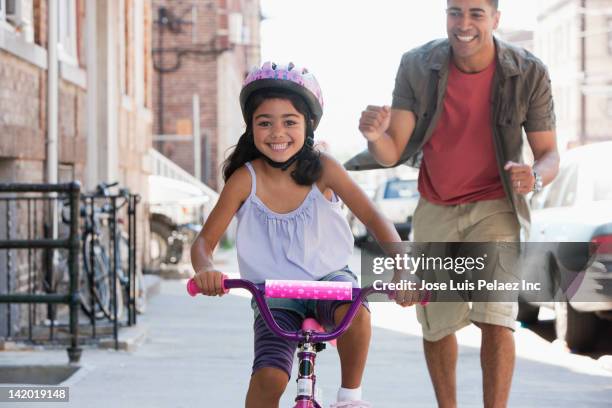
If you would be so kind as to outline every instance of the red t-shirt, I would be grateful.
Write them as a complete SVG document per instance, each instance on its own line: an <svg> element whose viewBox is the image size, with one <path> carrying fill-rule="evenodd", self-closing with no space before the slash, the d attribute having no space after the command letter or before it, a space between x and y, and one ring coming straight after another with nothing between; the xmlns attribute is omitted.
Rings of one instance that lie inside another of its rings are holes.
<svg viewBox="0 0 612 408"><path fill-rule="evenodd" d="M485 70L474 74L463 73L451 62L449 66L449 75L443 110L433 134L423 148L423 161L420 168L418 185L420 194L427 200L433 203L443 205L451 205L503 198L505 194L499 173L494 147L491 117L491 91L496 65L494 60Z"/></svg>

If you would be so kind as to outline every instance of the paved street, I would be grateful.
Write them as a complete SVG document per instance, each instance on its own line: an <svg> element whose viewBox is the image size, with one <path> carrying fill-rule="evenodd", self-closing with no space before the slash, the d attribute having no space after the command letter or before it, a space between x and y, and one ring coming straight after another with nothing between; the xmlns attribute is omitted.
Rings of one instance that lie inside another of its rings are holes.
<svg viewBox="0 0 612 408"><path fill-rule="evenodd" d="M145 342L132 352L90 349L84 351L82 361L84 368L67 382L71 400L69 404L22 404L18 406L99 407L241 407L247 386L252 356L252 318L247 295L229 295L222 298L190 297L185 295L185 281L163 281L161 293L151 300L147 313L138 321L149 329ZM519 329L516 336L518 356L510 407L609 407L612 400L612 366L605 370L606 356L598 361L588 357L569 354L558 345L547 342L530 330ZM434 407L434 398L423 357L418 325L413 310L403 310L392 304L372 304L374 330L364 387L365 397L377 407ZM468 327L460 332L459 391L459 402L462 407L481 407L479 349L479 332ZM323 390L323 399L327 405L333 400L338 386L339 372L335 349L328 349L318 356L317 374ZM66 363L65 350L37 352L0 352L0 364ZM235 274L236 268L232 253L225 253L220 268ZM291 381L281 406L290 406L296 385ZM358 269L359 253L354 256L353 268Z"/></svg>

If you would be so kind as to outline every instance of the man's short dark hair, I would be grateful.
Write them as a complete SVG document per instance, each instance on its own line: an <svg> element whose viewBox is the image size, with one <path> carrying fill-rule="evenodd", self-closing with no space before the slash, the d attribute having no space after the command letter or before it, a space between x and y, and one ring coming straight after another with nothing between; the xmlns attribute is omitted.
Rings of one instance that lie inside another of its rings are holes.
<svg viewBox="0 0 612 408"><path fill-rule="evenodd" d="M496 10L497 12L499 4L499 0L488 0L493 7L495 11ZM447 0L447 2L448 4L448 0Z"/></svg>

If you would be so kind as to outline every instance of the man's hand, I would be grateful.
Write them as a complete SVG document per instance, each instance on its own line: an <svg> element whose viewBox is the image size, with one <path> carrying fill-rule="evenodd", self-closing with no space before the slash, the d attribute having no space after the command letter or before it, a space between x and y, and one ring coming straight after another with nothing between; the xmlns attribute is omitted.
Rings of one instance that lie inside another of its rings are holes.
<svg viewBox="0 0 612 408"><path fill-rule="evenodd" d="M207 271L202 271L198 273L193 277L200 291L203 295L212 296L223 296L225 293L222 283L224 278L224 274L218 271L214 270Z"/></svg>
<svg viewBox="0 0 612 408"><path fill-rule="evenodd" d="M533 174L533 170L531 166L526 164L521 164L510 161L504 166L504 170L509 171L512 188L515 193L524 195L532 191L535 184L535 178Z"/></svg>
<svg viewBox="0 0 612 408"><path fill-rule="evenodd" d="M370 142L374 142L383 137L390 124L391 114L390 108L387 105L382 107L370 105L362 112L359 124L359 129L366 139Z"/></svg>

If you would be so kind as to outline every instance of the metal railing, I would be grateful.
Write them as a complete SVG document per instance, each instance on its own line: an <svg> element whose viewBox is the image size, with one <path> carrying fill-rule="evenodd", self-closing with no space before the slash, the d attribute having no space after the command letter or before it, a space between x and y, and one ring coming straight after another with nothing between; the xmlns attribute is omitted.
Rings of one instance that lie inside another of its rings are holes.
<svg viewBox="0 0 612 408"><path fill-rule="evenodd" d="M0 250L7 250L6 259L6 294L0 294L0 303L6 304L7 330L7 337L11 337L12 331L12 311L11 304L29 304L29 337L32 338L32 304L45 304L49 305L66 304L69 308L69 346L67 350L70 363L79 363L82 350L79 345L79 336L78 313L80 304L79 291L79 215L79 210L81 187L78 182L63 184L0 184L0 200L6 203L6 239L0 239ZM66 249L68 253L69 284L67 293L35 293L33 282L33 275L32 264L35 257L32 251L38 249L54 250L59 249ZM35 223L39 203L57 203L57 194L67 196L70 215L69 234L67 238L35 238L39 231ZM11 250L28 250L28 293L21 293L13 292L11 288L13 279L11 274L13 267ZM14 227L12 223L14 206L10 202L25 201L26 205L27 239L12 239L12 233ZM30 215L34 207L34 218Z"/></svg>
<svg viewBox="0 0 612 408"><path fill-rule="evenodd" d="M150 149L149 153L152 163L152 174L163 177L188 183L201 190L202 194L211 197L212 205L217 201L219 194L211 188L169 159L155 149Z"/></svg>
<svg viewBox="0 0 612 408"><path fill-rule="evenodd" d="M83 343L98 340L98 328L106 337L112 333L115 349L119 349L118 332L121 325L136 325L139 293L144 302L144 285L141 274L137 276L137 212L140 196L122 188L117 194L111 194L109 188L115 186L101 183L96 191L89 194L81 194L80 183L74 182L66 184L0 184L0 310L0 335L0 339L52 343L69 341L68 354L71 363L78 363ZM104 280L106 308L101 307L100 294L97 290L100 279ZM50 220L56 217L59 223L54 239ZM47 304L46 316L37 308L39 304ZM56 335L56 328L61 335L68 326L68 339ZM62 305L68 305L68 322L66 322L66 308Z"/></svg>

